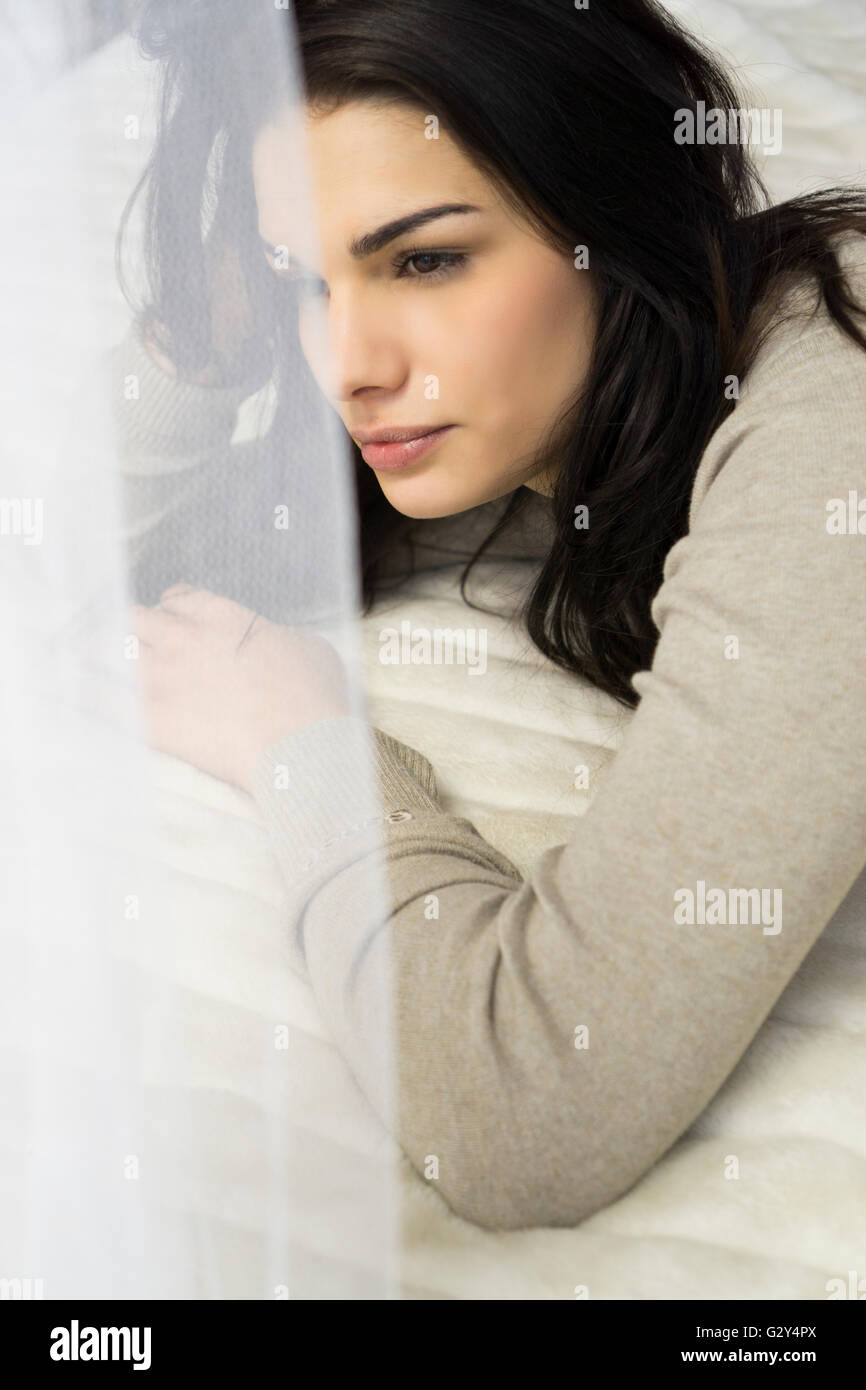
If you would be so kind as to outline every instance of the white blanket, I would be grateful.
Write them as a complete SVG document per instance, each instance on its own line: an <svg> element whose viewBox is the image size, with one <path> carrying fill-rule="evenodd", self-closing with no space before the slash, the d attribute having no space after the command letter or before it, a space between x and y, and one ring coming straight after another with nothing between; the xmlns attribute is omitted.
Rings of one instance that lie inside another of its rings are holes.
<svg viewBox="0 0 866 1390"><path fill-rule="evenodd" d="M721 1092L688 1133L627 1196L573 1230L483 1231L452 1216L436 1192L401 1159L405 1296L457 1298L827 1298L830 1279L866 1278L866 905L862 880L809 956ZM461 604L454 571L423 575L364 622L367 681L372 721L425 753L435 766L446 809L465 815L524 871L537 853L573 834L618 744L624 717L617 707L543 661L519 633ZM193 1090L232 1076L232 1058L255 1046L263 1024L284 1018L315 1047L330 1048L309 989L288 970L281 947L280 877L261 822L247 796L173 759L154 754L154 776L167 830L161 852L173 868L171 900L153 907L176 946L170 967L186 979L190 1030L201 1042L191 1052L190 1075L174 1081ZM865 16L859 0L740 0L735 4L706 0L670 7L726 50L761 94L761 104L784 110L783 153L766 159L763 172L776 196L863 172ZM417 626L487 626L488 674L480 680L459 666L389 668L379 663L379 629L407 619ZM113 136L105 168L106 256L134 153ZM226 1214L226 1250L210 1253L237 1268L238 1295L243 1297L244 1251L256 1244L239 1199L236 1212ZM352 1111L359 1135L377 1127L333 1050L334 1107ZM261 1180L253 1144L239 1154L235 1136L225 1136L233 1183L254 1193ZM90 66L87 105L104 112L97 85L115 69L101 57ZM583 762L590 768L590 793L574 788L574 767Z"/></svg>
<svg viewBox="0 0 866 1390"><path fill-rule="evenodd" d="M727 1083L695 1125L630 1193L574 1230L484 1231L452 1215L435 1189L400 1158L405 1297L484 1298L827 1298L829 1281L866 1273L866 887L862 878L808 957ZM421 574L363 621L366 684L372 722L431 756L445 809L468 817L525 871L539 852L579 831L579 823L614 753L629 714L564 673L550 668L514 625L467 609L458 598L459 566ZM170 1081L193 1090L232 1076L232 1056L244 1056L277 1017L320 1052L315 1074L331 1077L330 1094L319 1096L310 1125L326 1128L336 1114L363 1146L379 1143L380 1129L321 1025L311 990L286 967L280 948L280 880L258 812L245 795L171 758L154 755L158 801L166 826L164 853L175 867L169 900L150 909L176 952L175 968L185 973L189 1004L190 1074ZM381 662L381 629L408 621L412 627L456 628L483 624L487 631L487 673L475 678L464 665L390 667ZM469 593L482 602L496 601L488 582L500 562L481 562ZM251 1145L242 1184L254 1193L260 1179ZM590 792L575 789L573 773L579 763L590 767ZM232 1235L239 1292L245 1275L236 1231ZM189 1193L197 1208L207 1194Z"/></svg>

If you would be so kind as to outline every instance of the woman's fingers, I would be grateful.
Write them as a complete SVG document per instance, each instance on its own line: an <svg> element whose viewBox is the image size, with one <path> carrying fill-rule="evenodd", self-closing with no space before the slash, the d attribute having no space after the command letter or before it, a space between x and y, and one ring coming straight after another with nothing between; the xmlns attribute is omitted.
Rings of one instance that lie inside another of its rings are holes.
<svg viewBox="0 0 866 1390"><path fill-rule="evenodd" d="M248 640L255 626L266 621L261 615L232 599L209 590L178 582L162 592L157 612L172 615L179 619L199 624L202 633L214 640L229 642L237 650Z"/></svg>
<svg viewBox="0 0 866 1390"><path fill-rule="evenodd" d="M183 583L179 583L171 586L162 592L156 611L171 614L188 619L199 619L208 614L213 614L221 606L233 605L231 601L206 589Z"/></svg>
<svg viewBox="0 0 866 1390"><path fill-rule="evenodd" d="M128 620L129 632L138 637L146 647L155 647L176 635L184 622L182 616L173 610L136 605L128 610Z"/></svg>
<svg viewBox="0 0 866 1390"><path fill-rule="evenodd" d="M99 671L103 676L124 679L127 662L147 659L158 648L170 648L183 638L187 628L188 619L181 610L156 608L143 605L134 605L113 620L87 632L77 643L78 658L83 671Z"/></svg>
<svg viewBox="0 0 866 1390"><path fill-rule="evenodd" d="M158 606L164 608L170 606L180 599L202 592L197 587L185 582L178 582L166 588L161 594Z"/></svg>

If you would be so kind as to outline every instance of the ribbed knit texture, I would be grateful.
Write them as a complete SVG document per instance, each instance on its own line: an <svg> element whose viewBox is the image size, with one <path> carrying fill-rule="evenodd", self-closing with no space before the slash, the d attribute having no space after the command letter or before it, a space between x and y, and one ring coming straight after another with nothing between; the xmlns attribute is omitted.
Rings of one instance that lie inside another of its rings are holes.
<svg viewBox="0 0 866 1390"><path fill-rule="evenodd" d="M251 392L249 386L236 385L207 387L177 380L158 367L144 344L139 326L137 321L131 326L122 346L114 351L123 364L123 379L137 381L137 395L128 392L118 396L120 409L126 413L121 425L129 467L124 470L150 474L178 471L209 460L214 450L225 446L233 431L239 405Z"/></svg>

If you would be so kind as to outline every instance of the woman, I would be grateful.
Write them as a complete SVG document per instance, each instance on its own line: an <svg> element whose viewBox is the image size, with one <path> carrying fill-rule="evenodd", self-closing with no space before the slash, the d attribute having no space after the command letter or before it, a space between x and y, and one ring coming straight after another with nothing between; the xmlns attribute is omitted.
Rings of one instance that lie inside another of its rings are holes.
<svg viewBox="0 0 866 1390"><path fill-rule="evenodd" d="M176 257L176 142L196 138L206 153L220 123L196 74L215 52L213 28L168 32L156 16L142 31L152 53L169 53L172 91L150 180L155 293L122 362L160 402L159 447L181 457L181 409L207 410L215 445L228 439L236 405L268 371L295 309L303 357L356 444L365 598L395 570L413 523L440 523L493 506L500 531L533 506L548 522L549 549L523 614L530 637L548 658L636 711L611 769L574 837L540 855L526 878L467 821L444 813L428 759L380 730L371 731L382 805L365 802L354 719L333 650L248 606L183 583L135 611L154 743L251 792L267 821L288 882L305 885L291 905L297 957L363 1083L366 1063L355 1028L374 945L391 953L397 1004L400 1142L419 1172L436 1155L440 1193L458 1215L493 1228L574 1224L624 1194L695 1120L723 1083L866 864L862 691L866 665L862 602L866 570L855 496L864 492L866 197L837 189L769 208L743 142L681 141L683 110L736 111L743 105L713 61L649 0L608 0L580 10L555 1L326 0L295 5L307 98L306 123L321 236L321 264L286 234L284 169L292 133L253 31L236 37L221 61L259 65L261 103L230 130L219 177L249 183L249 217L211 236L208 272L217 276L215 343L194 341L179 310L190 271ZM386 926L365 919L356 877L383 835L392 913ZM164 470L145 501L133 499L142 516L172 497ZM286 283L281 317L269 311L265 275ZM429 443L381 443L390 429Z"/></svg>

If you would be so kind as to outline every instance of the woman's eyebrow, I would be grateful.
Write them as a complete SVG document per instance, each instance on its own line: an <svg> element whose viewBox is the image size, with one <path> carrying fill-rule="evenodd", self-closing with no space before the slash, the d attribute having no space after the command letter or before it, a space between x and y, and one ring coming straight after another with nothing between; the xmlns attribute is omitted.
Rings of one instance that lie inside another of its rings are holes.
<svg viewBox="0 0 866 1390"><path fill-rule="evenodd" d="M349 246L350 255L355 259L365 259L377 253L394 240L419 227L441 218L457 214L467 214L482 213L483 209L475 205L461 204L444 204L420 210L391 221L370 232L352 240ZM278 249L263 235L262 240L272 254ZM302 264L294 258L289 258L294 266Z"/></svg>
<svg viewBox="0 0 866 1390"><path fill-rule="evenodd" d="M409 232L436 219L456 214L482 213L481 207L464 204L444 204L421 210L392 221L352 241L349 247L350 253L354 259L363 259L376 253L392 241Z"/></svg>

